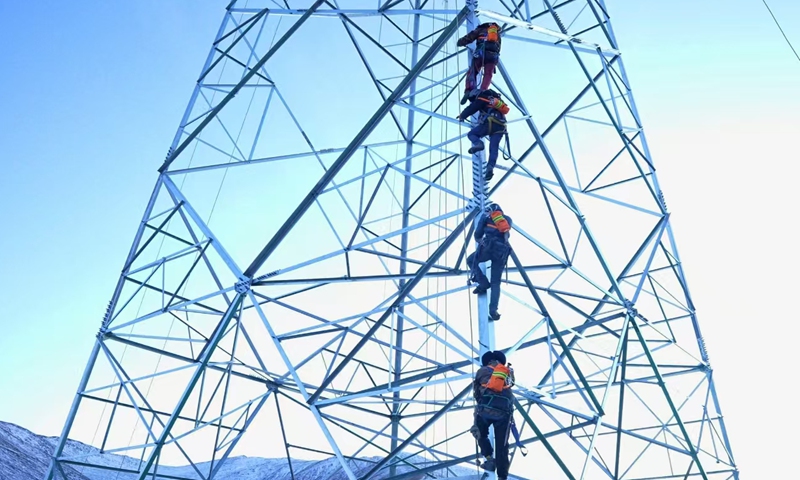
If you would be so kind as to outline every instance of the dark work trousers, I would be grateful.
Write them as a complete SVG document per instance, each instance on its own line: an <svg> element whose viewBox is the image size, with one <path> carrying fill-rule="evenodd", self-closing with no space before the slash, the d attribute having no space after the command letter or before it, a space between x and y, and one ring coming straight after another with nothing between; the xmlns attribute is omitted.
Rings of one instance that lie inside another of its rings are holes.
<svg viewBox="0 0 800 480"><path fill-rule="evenodd" d="M509 459L508 438L510 430L510 416L507 415L499 419L489 419L479 414L475 418L475 423L479 432L479 437L477 441L480 449L481 454L485 457L489 455L493 455L496 463L496 471L498 478L507 478L509 469ZM489 436L489 426L494 426L495 448L493 449Z"/></svg>
<svg viewBox="0 0 800 480"><path fill-rule="evenodd" d="M471 67L467 73L466 80L465 89L468 93L477 87L477 76L482 68L484 72L480 88L482 91L488 89L491 84L492 79L496 65L499 59L499 56L491 54L483 54L473 58Z"/></svg>
<svg viewBox="0 0 800 480"><path fill-rule="evenodd" d="M489 169L493 169L497 161L500 141L501 141L506 130L494 131L490 136L489 133L489 121L484 121L484 122L473 128L468 132L467 137L473 145L478 145L481 141L482 137L489 136L489 151L487 167ZM499 126L494 126L493 129L497 130Z"/></svg>
<svg viewBox="0 0 800 480"><path fill-rule="evenodd" d="M489 310L490 314L496 312L499 304L500 288L500 284L508 256L510 247L504 244L502 240L497 240L488 242L484 240L477 250L468 256L466 261L469 268L475 270L476 275L476 279L480 287L485 288L491 288L491 295L489 305ZM491 261L491 280L487 279L485 275L477 265L474 265L476 254L478 254L477 262L480 263Z"/></svg>

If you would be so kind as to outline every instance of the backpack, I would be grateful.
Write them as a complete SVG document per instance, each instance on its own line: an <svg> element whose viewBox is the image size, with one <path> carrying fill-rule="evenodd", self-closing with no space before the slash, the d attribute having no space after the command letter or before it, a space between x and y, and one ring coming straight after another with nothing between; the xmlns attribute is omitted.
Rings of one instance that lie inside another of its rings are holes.
<svg viewBox="0 0 800 480"><path fill-rule="evenodd" d="M495 109L504 115L508 114L511 108L503 101L499 97L495 97L490 99L489 103L490 107Z"/></svg>
<svg viewBox="0 0 800 480"><path fill-rule="evenodd" d="M498 42L500 36L499 33L499 26L495 23L491 23L487 29L486 37L486 41L491 42Z"/></svg>
<svg viewBox="0 0 800 480"><path fill-rule="evenodd" d="M500 97L500 95L492 90L487 90L480 98L487 103L490 108L499 111L502 115L506 115L510 112L510 108Z"/></svg>
<svg viewBox="0 0 800 480"><path fill-rule="evenodd" d="M499 393L510 386L507 382L510 372L509 368L501 364L499 364L493 367L493 372L488 382L483 386L492 391Z"/></svg>
<svg viewBox="0 0 800 480"><path fill-rule="evenodd" d="M495 210L489 213L492 224L487 224L490 228L494 228L498 230L501 234L505 234L509 232L511 228L510 225L504 216L502 210Z"/></svg>
<svg viewBox="0 0 800 480"><path fill-rule="evenodd" d="M499 55L501 46L500 28L498 24L494 23L489 23L487 24L482 24L478 26L479 32L476 44L476 48L474 54L475 57L479 57L484 56L487 52L492 55Z"/></svg>

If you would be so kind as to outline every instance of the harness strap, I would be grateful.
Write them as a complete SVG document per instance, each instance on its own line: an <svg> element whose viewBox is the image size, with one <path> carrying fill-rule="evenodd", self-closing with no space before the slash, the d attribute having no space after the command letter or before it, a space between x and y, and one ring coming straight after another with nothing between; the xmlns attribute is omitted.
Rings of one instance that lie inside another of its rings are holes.
<svg viewBox="0 0 800 480"><path fill-rule="evenodd" d="M507 130L505 132L506 147L506 151L509 154L503 153L503 159L506 160L510 160L511 158L510 143L510 139Z"/></svg>
<svg viewBox="0 0 800 480"><path fill-rule="evenodd" d="M496 124L500 125L501 130L507 134L506 127L506 123L499 120L495 117L491 115L487 115L487 120L489 124L488 130L488 134L491 135L492 133L492 124Z"/></svg>
<svg viewBox="0 0 800 480"><path fill-rule="evenodd" d="M513 412L512 401L503 395L491 393L483 393L478 406L481 408L492 410L505 414L509 414ZM492 406L495 398L503 399L505 407L501 406ZM490 392L492 390L487 390Z"/></svg>
<svg viewBox="0 0 800 480"><path fill-rule="evenodd" d="M493 134L492 133L492 124L495 123L499 125L500 125L500 127L501 131L505 132L506 130L506 123L499 120L490 115L486 117L486 121L489 122L489 135ZM505 133L508 134L508 132Z"/></svg>

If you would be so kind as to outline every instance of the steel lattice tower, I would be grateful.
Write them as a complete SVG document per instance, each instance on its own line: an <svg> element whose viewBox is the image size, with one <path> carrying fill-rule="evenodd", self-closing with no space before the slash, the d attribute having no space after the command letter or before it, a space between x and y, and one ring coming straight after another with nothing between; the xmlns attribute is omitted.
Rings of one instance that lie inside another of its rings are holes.
<svg viewBox="0 0 800 480"><path fill-rule="evenodd" d="M213 478L230 455L286 456L293 476L306 459L329 459L346 479L451 477L475 470L476 447L468 431L472 423L471 379L484 350L503 349L516 371L517 420L528 455L513 449L512 478L551 479L739 478L714 387L712 372L671 229L669 217L604 0L485 1L435 0L317 0L231 0L136 232L46 478L74 478L70 472L116 471L117 478ZM468 156L467 125L456 120L471 48L457 48L456 39L474 26L493 19L503 27L503 51L492 85L510 105L510 142L489 185L483 181L483 154ZM514 218L513 251L504 277L499 322L487 321L486 295L471 294L464 257L474 248L471 224L489 198ZM67 437L98 448L104 453L65 448Z"/></svg>

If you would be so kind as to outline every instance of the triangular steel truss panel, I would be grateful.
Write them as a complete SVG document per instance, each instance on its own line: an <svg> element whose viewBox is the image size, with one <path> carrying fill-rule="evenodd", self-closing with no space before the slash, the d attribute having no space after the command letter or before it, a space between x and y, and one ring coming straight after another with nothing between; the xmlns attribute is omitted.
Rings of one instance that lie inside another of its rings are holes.
<svg viewBox="0 0 800 480"><path fill-rule="evenodd" d="M513 446L512 479L644 479L669 478L738 479L705 348L651 157L604 0L485 1L435 0L235 0L230 3L165 160L111 300L48 473L47 479L114 471L126 478L215 479L230 456L286 457L289 470L272 478L408 479L476 476L476 446L468 431L472 423L471 379L485 348L503 349L516 371L517 421L527 456ZM491 20L503 25L503 51L492 85L510 103L509 136L492 183L482 181L484 154L468 155L467 124L457 120L470 51L455 44L469 26ZM503 280L500 321L487 328L480 299L470 293L464 256L472 250L472 222L487 199L499 203L514 220L513 251ZM75 450L67 438L95 447Z"/></svg>

